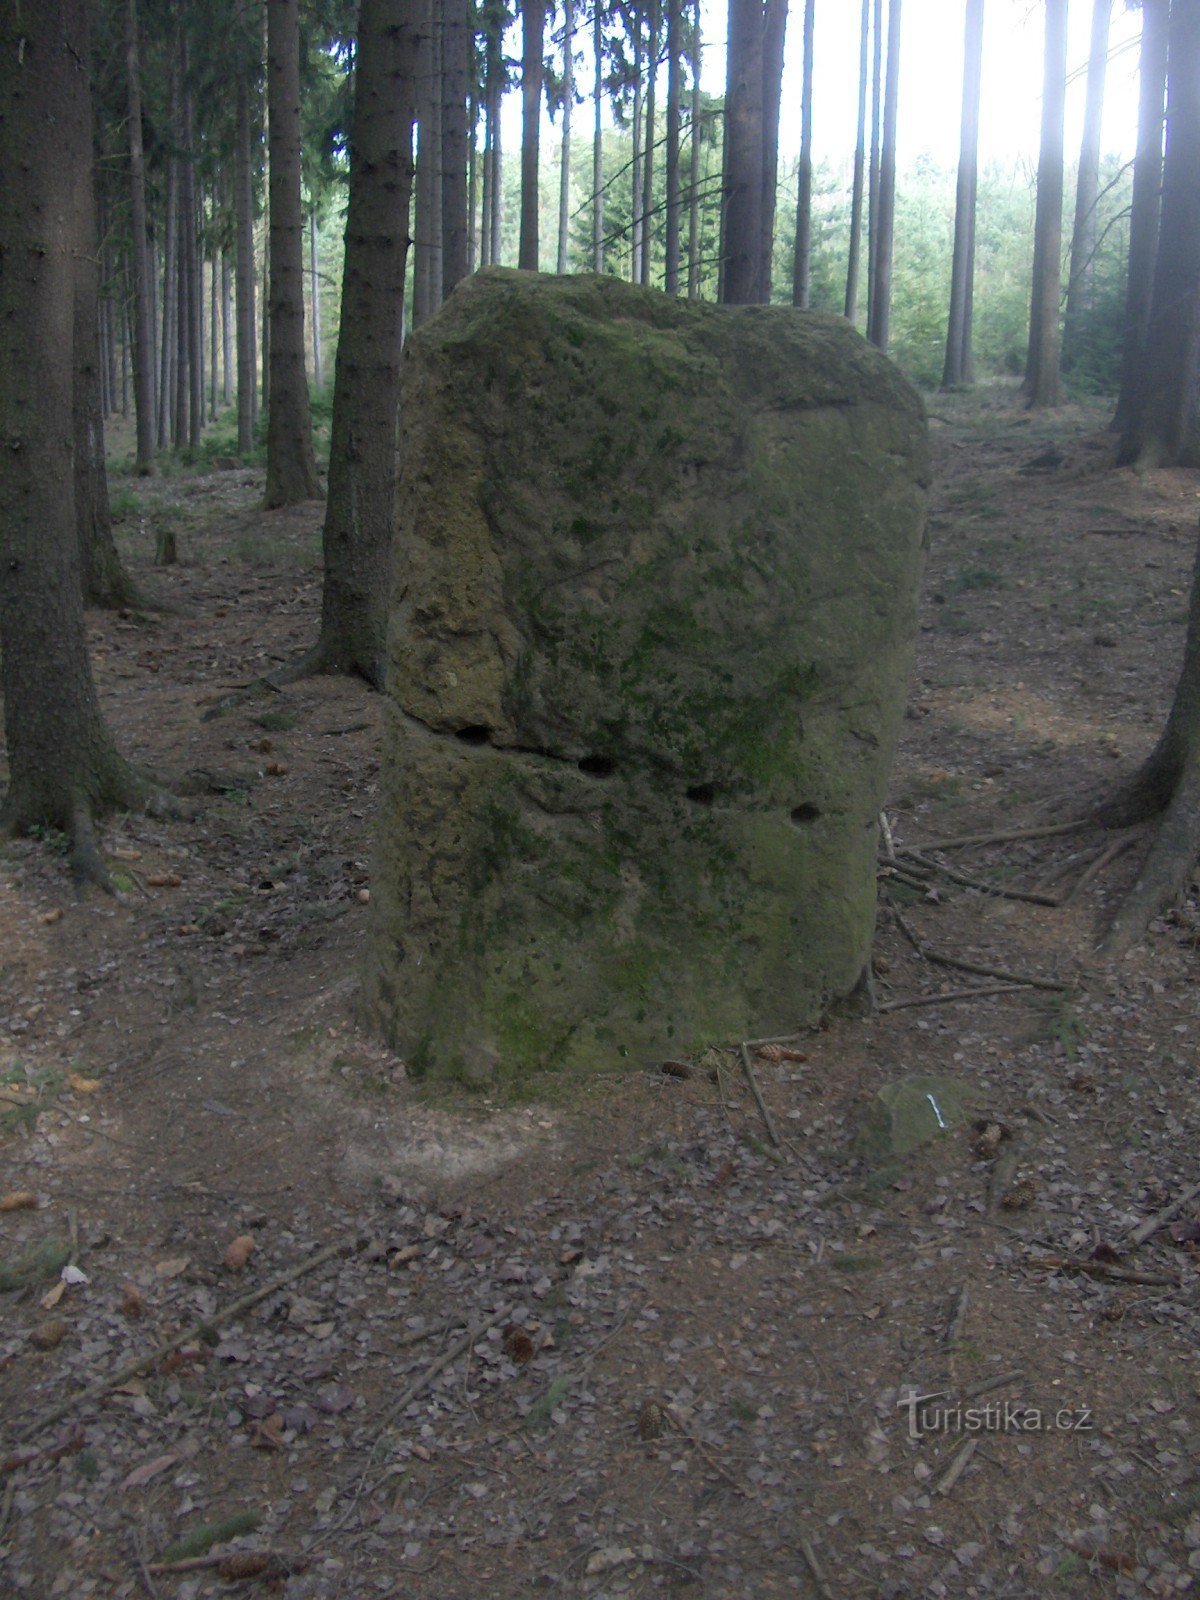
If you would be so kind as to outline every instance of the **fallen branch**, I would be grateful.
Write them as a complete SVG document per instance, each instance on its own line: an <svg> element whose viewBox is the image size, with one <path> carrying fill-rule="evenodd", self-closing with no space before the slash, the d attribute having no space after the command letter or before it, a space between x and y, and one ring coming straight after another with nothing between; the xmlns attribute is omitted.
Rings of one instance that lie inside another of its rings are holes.
<svg viewBox="0 0 1200 1600"><path fill-rule="evenodd" d="M943 1345L948 1348L956 1345L961 1336L969 1304L969 1288L964 1284L958 1292L950 1320L943 1336Z"/></svg>
<svg viewBox="0 0 1200 1600"><path fill-rule="evenodd" d="M1186 1205L1200 1193L1200 1183L1196 1183L1174 1200L1141 1223L1130 1235L1130 1244L1132 1248L1138 1248L1157 1232Z"/></svg>
<svg viewBox="0 0 1200 1600"><path fill-rule="evenodd" d="M1112 1263L1086 1258L1047 1256L1031 1258L1028 1264L1035 1268L1060 1271L1133 1284L1168 1287L1178 1287L1179 1279L1165 1274L1139 1271L1121 1267Z"/></svg>
<svg viewBox="0 0 1200 1600"><path fill-rule="evenodd" d="M1033 890L1021 890L999 885L987 880L957 870L944 863L936 861L915 849L905 851L906 857L931 872L942 874L956 884L999 897L1050 907L1058 907L1061 897L1049 895Z"/></svg>
<svg viewBox="0 0 1200 1600"><path fill-rule="evenodd" d="M911 854L915 851L946 850L993 843L1002 843L1044 838L1083 830L1097 825L1093 819L1081 818L1069 822L1018 829L958 836L932 841L926 841L915 847L900 846L897 851L900 856Z"/></svg>
<svg viewBox="0 0 1200 1600"><path fill-rule="evenodd" d="M493 1313L481 1323L470 1329L451 1345L416 1379L409 1385L399 1398L384 1414L378 1429L380 1433L387 1429L410 1403L426 1391L445 1368L471 1347L505 1316L509 1314L511 1307L507 1306Z"/></svg>
<svg viewBox="0 0 1200 1600"><path fill-rule="evenodd" d="M80 1393L63 1401L30 1422L15 1435L17 1442L31 1438L78 1408L89 1404L156 1365L165 1357L189 1342L204 1338L206 1331L228 1323L282 1287L311 1272L336 1256L348 1253L352 1246L341 1240L274 1278L259 1288L233 1302L212 1316L198 1320L168 1341L142 1356L127 1363L116 1372L98 1381Z"/></svg>
<svg viewBox="0 0 1200 1600"><path fill-rule="evenodd" d="M1023 1369L1011 1369L993 1377L981 1380L969 1386L962 1391L962 1399L967 1400L978 1398L997 1389L1019 1381L1024 1377Z"/></svg>
<svg viewBox="0 0 1200 1600"><path fill-rule="evenodd" d="M303 1572L309 1564L308 1558L302 1556L292 1557L276 1551L241 1551L234 1553L209 1554L170 1562L162 1561L145 1564L147 1572L158 1575L191 1573L228 1567L230 1581L258 1578L276 1579Z"/></svg>
<svg viewBox="0 0 1200 1600"><path fill-rule="evenodd" d="M1028 989L1027 983L1008 983L977 986L947 991L939 994L921 996L884 1003L877 1008L880 1014L913 1008L937 1005L965 1000L1022 992Z"/></svg>
<svg viewBox="0 0 1200 1600"><path fill-rule="evenodd" d="M935 1486L934 1492L943 1496L948 1495L961 1477L975 1454L978 1444L977 1438L968 1438L955 1455L949 1468Z"/></svg>
<svg viewBox="0 0 1200 1600"><path fill-rule="evenodd" d="M822 1600L836 1600L827 1581L812 1544L806 1536L800 1535L797 1541L797 1545L809 1569Z"/></svg>
<svg viewBox="0 0 1200 1600"><path fill-rule="evenodd" d="M1071 986L1067 982L1046 978L1036 974L1025 974L994 966L944 954L929 946L912 931L893 902L889 900L888 904L896 924L920 957L931 963L1021 986L1027 986L1058 992L1067 991Z"/></svg>
<svg viewBox="0 0 1200 1600"><path fill-rule="evenodd" d="M742 1068L763 1121L769 1138L773 1146L778 1150L782 1144L770 1112L764 1100L750 1061L747 1044L744 1040L738 1047Z"/></svg>

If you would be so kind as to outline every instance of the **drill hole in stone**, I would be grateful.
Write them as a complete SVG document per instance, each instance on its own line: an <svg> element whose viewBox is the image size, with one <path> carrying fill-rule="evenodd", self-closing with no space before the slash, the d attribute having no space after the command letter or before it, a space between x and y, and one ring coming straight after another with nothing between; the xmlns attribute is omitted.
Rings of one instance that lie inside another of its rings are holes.
<svg viewBox="0 0 1200 1600"><path fill-rule="evenodd" d="M455 735L458 740L467 745L477 747L487 744L490 738L490 728L484 725L470 725L457 730Z"/></svg>
<svg viewBox="0 0 1200 1600"><path fill-rule="evenodd" d="M820 809L815 804L807 802L796 806L791 810L790 817L794 825L804 826L815 822L821 815Z"/></svg>
<svg viewBox="0 0 1200 1600"><path fill-rule="evenodd" d="M686 798L697 805L706 806L712 806L716 799L716 789L712 783L702 783L689 787L686 791Z"/></svg>
<svg viewBox="0 0 1200 1600"><path fill-rule="evenodd" d="M612 757L594 755L584 757L578 761L578 770L589 777L606 778L612 776L616 769L616 762Z"/></svg>

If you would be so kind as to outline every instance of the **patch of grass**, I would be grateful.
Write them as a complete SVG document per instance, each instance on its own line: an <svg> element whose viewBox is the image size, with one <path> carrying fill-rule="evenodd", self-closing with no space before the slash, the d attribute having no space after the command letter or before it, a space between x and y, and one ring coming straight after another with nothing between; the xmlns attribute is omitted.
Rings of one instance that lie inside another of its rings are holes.
<svg viewBox="0 0 1200 1600"><path fill-rule="evenodd" d="M23 1129L32 1131L39 1115L57 1100L63 1080L63 1072L50 1068L31 1074L15 1063L5 1074L0 1082L33 1092L31 1097L14 1106L0 1100L0 1134L11 1135Z"/></svg>
<svg viewBox="0 0 1200 1600"><path fill-rule="evenodd" d="M254 1531L258 1528L262 1518L257 1512L243 1511L223 1520L199 1525L164 1550L161 1559L169 1563L203 1556L215 1545Z"/></svg>
<svg viewBox="0 0 1200 1600"><path fill-rule="evenodd" d="M1086 1031L1080 1017L1067 998L1055 995L1044 1004L1046 1037L1059 1045L1067 1061L1072 1062L1078 1060L1079 1048L1086 1036Z"/></svg>
<svg viewBox="0 0 1200 1600"><path fill-rule="evenodd" d="M877 1270L883 1262L875 1256L843 1253L829 1256L829 1265L835 1270L847 1273L857 1273Z"/></svg>
<svg viewBox="0 0 1200 1600"><path fill-rule="evenodd" d="M70 845L69 836L61 830L35 822L28 830L30 837L36 839L52 852L64 857L69 853Z"/></svg>
<svg viewBox="0 0 1200 1600"><path fill-rule="evenodd" d="M70 1258L71 1248L69 1240L51 1236L29 1246L20 1256L0 1262L0 1292L11 1292L31 1288L48 1279L56 1277Z"/></svg>
<svg viewBox="0 0 1200 1600"><path fill-rule="evenodd" d="M957 592L1004 589L1010 589L1012 585L1011 581L999 573L985 566L976 566L962 569L952 581L952 588Z"/></svg>
<svg viewBox="0 0 1200 1600"><path fill-rule="evenodd" d="M115 489L110 489L109 500L110 514L114 522L134 521L141 513L143 508L140 496L131 488L123 485Z"/></svg>
<svg viewBox="0 0 1200 1600"><path fill-rule="evenodd" d="M959 609L953 606L947 606L938 611L936 627L941 631L960 636L975 632L975 623Z"/></svg>
<svg viewBox="0 0 1200 1600"><path fill-rule="evenodd" d="M294 713L287 711L267 711L253 719L255 725L266 732L287 732L297 727L298 719Z"/></svg>

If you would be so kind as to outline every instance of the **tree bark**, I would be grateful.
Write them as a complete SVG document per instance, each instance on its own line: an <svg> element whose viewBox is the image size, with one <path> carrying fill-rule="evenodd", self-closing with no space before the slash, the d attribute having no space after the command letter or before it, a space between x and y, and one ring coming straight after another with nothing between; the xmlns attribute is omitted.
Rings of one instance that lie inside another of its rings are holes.
<svg viewBox="0 0 1200 1600"><path fill-rule="evenodd" d="M642 10L639 0L634 0L630 10L630 19L633 33L634 75L632 103L631 148L630 172L631 176L630 281L635 283L642 282L642 255L644 243L645 221L642 210L643 200L642 167L643 154L642 135L643 113L643 59Z"/></svg>
<svg viewBox="0 0 1200 1600"><path fill-rule="evenodd" d="M158 401L158 449L165 449L172 441L174 433L175 387L174 367L176 342L175 329L175 312L177 300L178 204L177 165L169 156L166 163L166 183L161 318L161 356Z"/></svg>
<svg viewBox="0 0 1200 1600"><path fill-rule="evenodd" d="M545 0L522 0L523 43L522 58L522 111L521 200L518 265L521 269L537 271L539 264L539 162L543 64L543 39L545 23Z"/></svg>
<svg viewBox="0 0 1200 1600"><path fill-rule="evenodd" d="M971 318L977 188L979 113L984 9L984 0L968 0L966 15L962 104L949 315L942 383L944 391L973 381Z"/></svg>
<svg viewBox="0 0 1200 1600"><path fill-rule="evenodd" d="M901 0L890 0L882 134L877 195L878 210L874 246L875 264L868 338L885 353L889 342L895 209L896 143L899 79L899 61L901 18Z"/></svg>
<svg viewBox="0 0 1200 1600"><path fill-rule="evenodd" d="M1057 405L1060 397L1059 367L1063 176L1063 126L1066 82L1067 0L1046 0L1046 20L1043 105L1038 169L1029 343L1023 392L1030 408Z"/></svg>
<svg viewBox="0 0 1200 1600"><path fill-rule="evenodd" d="M664 287L667 294L678 295L680 291L681 211L680 155L684 60L681 45L681 0L666 0L666 44L668 63L665 150L665 202Z"/></svg>
<svg viewBox="0 0 1200 1600"><path fill-rule="evenodd" d="M593 46L595 78L593 96L594 115L592 177L593 186L592 205L592 230L593 234L592 267L594 272L602 273L604 269L604 189L603 166L603 12L598 0L594 0L593 31Z"/></svg>
<svg viewBox="0 0 1200 1600"><path fill-rule="evenodd" d="M1139 74L1138 140L1134 163L1127 280L1122 347L1122 374L1113 428L1124 433L1136 416L1141 388L1141 364L1149 318L1157 248L1161 196L1167 53L1168 0L1142 0L1142 29Z"/></svg>
<svg viewBox="0 0 1200 1600"><path fill-rule="evenodd" d="M270 245L270 388L267 437L267 475L264 507L270 509L321 497L321 487L314 458L305 363L300 144L299 32L298 0L268 0L268 61Z"/></svg>
<svg viewBox="0 0 1200 1600"><path fill-rule="evenodd" d="M1150 313L1134 410L1120 443L1119 462L1189 467L1200 465L1200 414L1197 409L1200 380L1200 164L1200 6L1178 3L1171 6L1169 23L1166 132L1159 234Z"/></svg>
<svg viewBox="0 0 1200 1600"><path fill-rule="evenodd" d="M228 249L223 249L221 253L221 330L222 352L222 402L226 407L232 403L234 391L233 360L232 279Z"/></svg>
<svg viewBox="0 0 1200 1600"><path fill-rule="evenodd" d="M870 0L862 0L860 31L860 56L855 148L853 166L850 228L844 315L852 323L857 321L866 159L866 107L869 67Z"/></svg>
<svg viewBox="0 0 1200 1600"><path fill-rule="evenodd" d="M324 534L325 570L319 661L323 669L357 673L378 688L383 684L387 619L390 604L389 555L394 531L403 293L408 249L408 215L413 172L412 133L417 42L405 0L361 0L340 332L336 360L328 499Z"/></svg>
<svg viewBox="0 0 1200 1600"><path fill-rule="evenodd" d="M46 825L71 833L77 873L104 881L108 878L94 842L93 815L146 795L145 787L118 755L100 713L87 655L74 501L72 406L78 256L95 245L82 231L92 173L86 5L83 0L43 0L38 6L0 8L0 168L5 175L7 201L0 214L0 401L5 419L5 448L0 454L0 628L3 648L0 666L10 783L0 811L0 826L11 834Z"/></svg>
<svg viewBox="0 0 1200 1600"><path fill-rule="evenodd" d="M574 98L574 11L573 0L564 0L562 133L560 157L556 269L560 275L568 271L571 182L571 144Z"/></svg>
<svg viewBox="0 0 1200 1600"><path fill-rule="evenodd" d="M129 153L130 215L134 296L133 337L134 397L136 420L136 470L141 476L153 473L155 456L154 347L150 329L150 262L147 235L146 198L136 0L127 0L125 11L125 55Z"/></svg>
<svg viewBox="0 0 1200 1600"><path fill-rule="evenodd" d="M651 283L653 258L652 245L652 221L654 210L654 156L656 141L656 87L660 52L658 0L647 0L649 25L647 48L647 69L644 102L644 151L641 176L642 180L641 208L642 224L642 246L639 281L646 287Z"/></svg>
<svg viewBox="0 0 1200 1600"><path fill-rule="evenodd" d="M871 338L875 299L875 282L877 259L880 161L882 135L883 83L883 33L882 0L873 0L873 13L871 103L871 128L867 192L868 211L867 220L868 251L867 256L867 298L866 329L867 337Z"/></svg>
<svg viewBox="0 0 1200 1600"><path fill-rule="evenodd" d="M318 391L324 386L323 356L321 332L321 303L316 210L315 205L309 212L309 244L311 291L313 368L314 385ZM214 366L215 362L215 346L214 342Z"/></svg>
<svg viewBox="0 0 1200 1600"><path fill-rule="evenodd" d="M1094 257L1097 235L1097 202L1099 187L1100 143L1112 0L1094 0L1093 7L1085 111L1078 170L1063 332L1063 365L1068 371L1081 357L1082 322L1094 303Z"/></svg>
<svg viewBox="0 0 1200 1600"><path fill-rule="evenodd" d="M442 303L441 203L440 194L441 168L439 42L442 0L423 0L417 64L417 113L419 137L415 177L413 327L419 327Z"/></svg>
<svg viewBox="0 0 1200 1600"><path fill-rule="evenodd" d="M763 174L764 57L763 52L763 0L730 0L727 60L724 183L724 265L722 299L729 304L754 304L762 300Z"/></svg>
<svg viewBox="0 0 1200 1600"><path fill-rule="evenodd" d="M796 223L794 253L792 303L796 307L805 309L809 306L811 263L812 142L813 44L815 0L805 0L803 31L801 140L798 170Z"/></svg>
<svg viewBox="0 0 1200 1600"><path fill-rule="evenodd" d="M255 402L257 384L255 287L256 273L254 254L252 145L249 85L247 71L238 74L236 93L237 134L235 152L237 401L238 407L238 452L244 456L253 451Z"/></svg>
<svg viewBox="0 0 1200 1600"><path fill-rule="evenodd" d="M701 102L701 64L702 50L700 0L693 0L692 13L692 75L689 138L688 264L687 295L689 299L698 299L700 282L700 158L702 125Z"/></svg>
<svg viewBox="0 0 1200 1600"><path fill-rule="evenodd" d="M470 88L472 35L466 0L444 0L441 125L442 293L444 298L471 271L468 184L468 105Z"/></svg>

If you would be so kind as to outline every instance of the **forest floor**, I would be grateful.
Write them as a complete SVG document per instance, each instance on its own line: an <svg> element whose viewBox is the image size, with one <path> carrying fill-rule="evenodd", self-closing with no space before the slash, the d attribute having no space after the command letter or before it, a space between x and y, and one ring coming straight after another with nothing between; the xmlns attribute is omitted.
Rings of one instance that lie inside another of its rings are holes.
<svg viewBox="0 0 1200 1600"><path fill-rule="evenodd" d="M1159 1596L1200 1592L1200 1201L1138 1245L1137 1225L1200 1181L1198 907L1191 899L1119 965L1093 962L1096 933L1135 873L1146 838L1082 831L947 849L935 858L962 876L1063 903L1001 898L905 858L883 877L874 1015L840 1018L753 1070L784 1141L773 1153L735 1054L694 1064L689 1076L626 1070L579 1088L549 1080L524 1102L433 1093L353 1024L379 760L381 701L356 682L316 678L206 720L223 696L311 643L319 613L319 506L264 515L259 473L241 468L113 482L124 554L147 595L175 609L89 617L103 707L126 752L158 769L211 773L214 790L196 821L111 820L103 838L123 893L76 895L55 837L9 845L0 859L0 1197L0 1439L0 1594L189 1598L259 1590L307 1597L766 1596ZM937 473L915 677L887 814L898 850L1066 821L1135 767L1162 724L1181 652L1200 474L1112 471L1101 409L1075 406L1032 418L998 390L932 402ZM897 1161L873 1155L859 1134L879 1089L924 1073L949 1128ZM903 927L932 951L1061 984L951 999L951 991L998 983L921 957ZM154 534L176 529L181 563L154 568ZM937 1396L912 1428L911 1393Z"/></svg>

